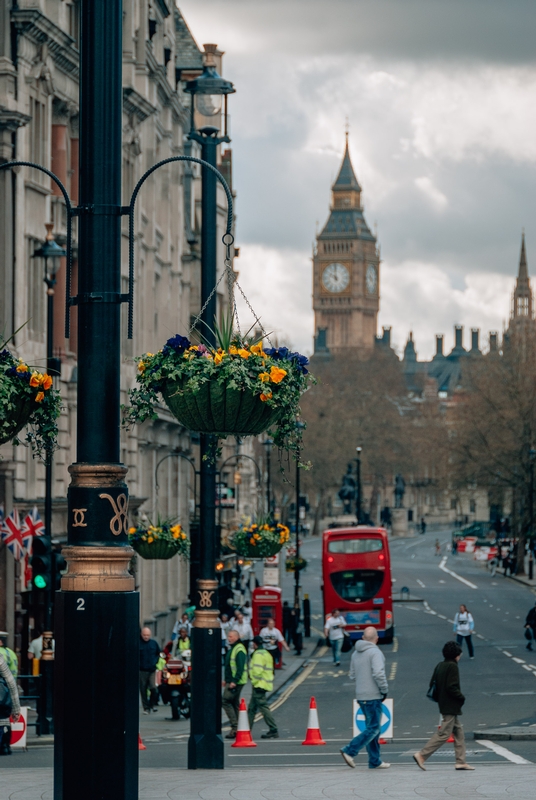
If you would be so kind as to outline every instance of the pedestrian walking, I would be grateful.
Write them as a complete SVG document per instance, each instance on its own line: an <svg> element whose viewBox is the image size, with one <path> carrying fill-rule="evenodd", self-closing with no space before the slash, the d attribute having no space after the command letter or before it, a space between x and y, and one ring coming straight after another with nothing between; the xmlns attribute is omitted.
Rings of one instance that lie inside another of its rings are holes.
<svg viewBox="0 0 536 800"><path fill-rule="evenodd" d="M344 629L346 626L346 621L340 614L339 609L333 609L324 626L324 633L329 642L332 649L334 666L340 666L340 656L342 645L344 638Z"/></svg>
<svg viewBox="0 0 536 800"><path fill-rule="evenodd" d="M156 667L160 657L160 648L158 644L152 637L152 633L150 628L144 627L141 631L139 651L140 655L139 678L139 685L140 693L144 714L149 714L151 710L157 712L158 698L155 681L156 673Z"/></svg>
<svg viewBox="0 0 536 800"><path fill-rule="evenodd" d="M465 605L461 604L454 618L454 624L453 629L456 634L457 643L460 645L465 641L469 652L470 659L474 660L474 649L472 641L472 633L474 629L474 621L472 616Z"/></svg>
<svg viewBox="0 0 536 800"><path fill-rule="evenodd" d="M457 555L458 549L458 541L455 537L452 542L452 555Z"/></svg>
<svg viewBox="0 0 536 800"><path fill-rule="evenodd" d="M16 679L18 675L18 659L16 653L7 646L8 638L8 631L0 631L0 654L4 659L14 678Z"/></svg>
<svg viewBox="0 0 536 800"><path fill-rule="evenodd" d="M424 516L421 520L420 527L421 533L423 536L426 532L426 522L424 518Z"/></svg>
<svg viewBox="0 0 536 800"><path fill-rule="evenodd" d="M250 624L240 611L235 611L235 619L231 624L231 630L237 631L244 647L245 647L247 654L249 651L250 643L253 638L253 632Z"/></svg>
<svg viewBox="0 0 536 800"><path fill-rule="evenodd" d="M355 696L358 701L365 718L365 730L355 737L340 751L343 758L350 767L356 767L353 757L357 755L364 746L367 750L370 769L384 769L389 768L391 764L381 761L379 739L381 730L382 702L388 694L388 685L385 672L385 658L377 645L378 635L376 628L372 626L365 628L362 639L356 643L352 656L349 677L355 680Z"/></svg>
<svg viewBox="0 0 536 800"><path fill-rule="evenodd" d="M32 661L35 659L39 661L41 658L43 647L43 636L41 630L36 630L37 636L32 640L28 646L27 655L29 660ZM55 651L55 643L52 639L52 650Z"/></svg>
<svg viewBox="0 0 536 800"><path fill-rule="evenodd" d="M236 738L240 697L242 690L248 679L247 656L247 651L236 629L231 629L228 634L229 649L225 656L224 671L224 689L222 699L222 706L230 722L231 730L224 738L231 739Z"/></svg>
<svg viewBox="0 0 536 800"><path fill-rule="evenodd" d="M463 726L460 719L465 698L461 691L458 663L462 654L462 648L457 642L449 641L444 646L442 652L444 660L436 665L429 686L435 696L431 698L438 703L441 716L441 724L439 729L430 739L421 750L413 755L413 759L422 770L426 769L423 763L453 735L454 739L455 769L460 770L474 770L474 768L466 763L466 752Z"/></svg>
<svg viewBox="0 0 536 800"><path fill-rule="evenodd" d="M265 696L273 690L274 670L274 661L272 656L265 647L263 639L261 635L253 637L253 645L254 651L251 657L249 669L249 675L252 686L252 694L248 708L249 728L252 730L256 713L260 712L269 728L268 732L262 734L260 738L267 739L279 738L278 728Z"/></svg>
<svg viewBox="0 0 536 800"><path fill-rule="evenodd" d="M251 625L253 612L251 605L249 600L246 600L241 609L243 615L246 621Z"/></svg>
<svg viewBox="0 0 536 800"><path fill-rule="evenodd" d="M281 659L281 651L279 648L279 642L284 647L286 651L291 651L285 640L280 630L275 627L275 622L273 618L269 618L267 621L267 625L261 629L259 634L263 642L264 649L273 657L274 667L278 665Z"/></svg>
<svg viewBox="0 0 536 800"><path fill-rule="evenodd" d="M191 650L191 641L190 637L186 628L181 628L179 631L179 637L177 641L177 646L176 651L179 655L186 650Z"/></svg>
<svg viewBox="0 0 536 800"><path fill-rule="evenodd" d="M533 642L536 638L536 600L535 602L535 606L529 610L526 618L525 625L525 637L527 638L527 642L526 649L532 652L533 646Z"/></svg>
<svg viewBox="0 0 536 800"><path fill-rule="evenodd" d="M292 610L289 605L288 601L284 601L283 604L282 614L283 618L283 635L288 645L292 641L293 635L293 620Z"/></svg>
<svg viewBox="0 0 536 800"><path fill-rule="evenodd" d="M11 755L10 741L11 737L11 721L17 722L20 715L20 703L17 688L13 674L4 657L0 653L0 755Z"/></svg>

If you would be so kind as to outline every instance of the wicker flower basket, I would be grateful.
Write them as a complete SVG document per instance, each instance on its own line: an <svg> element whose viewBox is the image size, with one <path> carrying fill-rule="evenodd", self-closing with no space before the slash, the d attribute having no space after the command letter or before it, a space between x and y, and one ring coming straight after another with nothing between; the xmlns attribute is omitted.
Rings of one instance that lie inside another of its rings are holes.
<svg viewBox="0 0 536 800"><path fill-rule="evenodd" d="M175 418L192 431L225 435L257 435L265 431L277 420L278 412L250 392L230 387L214 379L203 383L197 391L182 388L182 383L168 380L162 390L165 401Z"/></svg>
<svg viewBox="0 0 536 800"><path fill-rule="evenodd" d="M0 445L10 441L25 427L28 422L32 412L35 407L35 401L31 398L21 398L21 402L17 406L15 410L9 411L9 419L5 419L6 425L2 424L3 435L0 436ZM4 409L0 409L0 414L4 417L7 413ZM4 423L4 419L2 419L2 423Z"/></svg>
<svg viewBox="0 0 536 800"><path fill-rule="evenodd" d="M131 545L136 552L144 559L151 560L166 560L171 558L179 552L179 548L177 544L164 540L159 540L151 543L141 541L131 542Z"/></svg>
<svg viewBox="0 0 536 800"><path fill-rule="evenodd" d="M268 558L277 554L287 544L289 537L289 529L280 523L268 523L260 521L261 523L255 523L249 526L243 526L232 533L229 538L229 545L239 555L248 559Z"/></svg>
<svg viewBox="0 0 536 800"><path fill-rule="evenodd" d="M298 558L294 557L288 557L285 562L285 568L287 572L294 572L304 570L307 566L307 560L301 557Z"/></svg>

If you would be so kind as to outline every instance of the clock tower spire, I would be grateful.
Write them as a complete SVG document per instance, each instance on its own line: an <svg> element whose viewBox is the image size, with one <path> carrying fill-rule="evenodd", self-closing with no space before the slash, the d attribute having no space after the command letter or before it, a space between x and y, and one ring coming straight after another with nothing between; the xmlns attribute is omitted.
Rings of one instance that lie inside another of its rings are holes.
<svg viewBox="0 0 536 800"><path fill-rule="evenodd" d="M340 353L351 349L364 356L371 354L375 341L379 303L379 272L380 260L375 237L368 227L363 214L362 190L354 171L349 153L348 136L346 131L345 151L338 175L332 186L332 198L329 219L318 237L313 260L313 304L315 316L315 352L319 355L323 353Z"/></svg>

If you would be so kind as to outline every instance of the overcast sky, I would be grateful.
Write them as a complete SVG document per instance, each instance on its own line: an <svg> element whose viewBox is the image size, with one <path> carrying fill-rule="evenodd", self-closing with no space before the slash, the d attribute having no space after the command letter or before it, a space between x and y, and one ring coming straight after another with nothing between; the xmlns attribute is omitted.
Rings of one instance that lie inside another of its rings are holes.
<svg viewBox="0 0 536 800"><path fill-rule="evenodd" d="M525 227L529 270L536 272L535 186L536 182L536 0L192 0L179 0L179 5L198 43L213 42L225 51L224 72L238 90L229 100L237 209L240 281L267 328L305 352L312 351L311 250L317 227L323 227L329 213L330 187L342 159L345 119L349 119L351 156L363 190L366 220L377 232L382 255L380 325L392 325L394 346L401 350L412 329L420 359L434 352L434 333L446 333L446 347L453 346L453 325L464 324L464 344L469 345L471 327L480 327L485 341L491 328L501 330L507 319L519 256L521 229Z"/></svg>

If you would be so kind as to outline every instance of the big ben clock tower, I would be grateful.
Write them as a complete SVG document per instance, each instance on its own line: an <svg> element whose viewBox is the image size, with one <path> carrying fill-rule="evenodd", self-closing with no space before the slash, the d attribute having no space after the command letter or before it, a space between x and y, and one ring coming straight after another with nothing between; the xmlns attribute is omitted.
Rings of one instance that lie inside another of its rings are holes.
<svg viewBox="0 0 536 800"><path fill-rule="evenodd" d="M346 134L346 148L338 176L332 187L332 200L329 219L317 239L317 245L313 260L313 305L315 316L315 353L343 353L351 349L364 357L371 352L374 346L379 306L379 271L380 261L375 238L366 224L361 203L361 189L354 172L348 149L348 134Z"/></svg>

